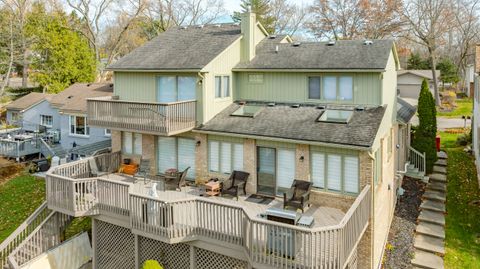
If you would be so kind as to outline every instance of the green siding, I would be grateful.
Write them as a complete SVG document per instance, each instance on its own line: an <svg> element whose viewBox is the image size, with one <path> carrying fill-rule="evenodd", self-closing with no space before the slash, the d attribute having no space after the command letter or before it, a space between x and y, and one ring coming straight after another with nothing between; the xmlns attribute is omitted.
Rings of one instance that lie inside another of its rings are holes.
<svg viewBox="0 0 480 269"><path fill-rule="evenodd" d="M331 147L319 146L312 146L311 144L310 149L311 151L328 153L344 155L352 155L357 156L359 155L359 151L357 150L348 149Z"/></svg>
<svg viewBox="0 0 480 269"><path fill-rule="evenodd" d="M315 102L322 103L322 101L313 101L308 99L308 76L318 76L327 75L326 73L285 73L281 72L275 73L263 73L263 83L250 83L248 80L248 74L261 74L253 72L237 72L235 86L236 86L235 97L236 100L253 100L264 101L287 102ZM353 75L354 79L354 100L348 103L367 104L372 104L376 105L381 104L381 93L380 95L381 86L380 73L327 73L330 75ZM332 103L332 101L328 101L327 103Z"/></svg>

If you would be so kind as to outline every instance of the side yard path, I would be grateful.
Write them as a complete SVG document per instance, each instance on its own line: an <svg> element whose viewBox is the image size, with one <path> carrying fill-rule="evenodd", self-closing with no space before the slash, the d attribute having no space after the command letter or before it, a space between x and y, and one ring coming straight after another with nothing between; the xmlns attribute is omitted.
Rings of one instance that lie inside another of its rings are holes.
<svg viewBox="0 0 480 269"><path fill-rule="evenodd" d="M21 174L1 184L0 185L0 243L6 238L29 216L40 206L45 199L45 182L43 179L39 179L26 173L21 173Z"/></svg>

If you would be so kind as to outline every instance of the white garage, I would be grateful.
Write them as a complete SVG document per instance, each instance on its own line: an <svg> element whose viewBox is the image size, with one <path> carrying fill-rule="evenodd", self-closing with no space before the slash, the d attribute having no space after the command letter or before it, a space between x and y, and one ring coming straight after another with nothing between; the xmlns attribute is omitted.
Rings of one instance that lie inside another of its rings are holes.
<svg viewBox="0 0 480 269"><path fill-rule="evenodd" d="M397 89L400 97L405 98L418 99L421 87L422 82L424 79L428 79L430 91L431 91L433 95L433 76L431 70L398 70L397 73ZM438 84L440 84L439 77L440 79L440 71L436 69L436 73Z"/></svg>

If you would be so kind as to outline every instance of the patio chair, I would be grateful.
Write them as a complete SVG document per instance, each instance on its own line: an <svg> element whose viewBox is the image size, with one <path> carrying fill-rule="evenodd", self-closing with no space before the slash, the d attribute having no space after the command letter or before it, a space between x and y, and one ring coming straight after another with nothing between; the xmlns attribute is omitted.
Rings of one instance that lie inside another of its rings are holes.
<svg viewBox="0 0 480 269"><path fill-rule="evenodd" d="M240 171L235 171L237 170L233 171L228 180L224 181L221 193L221 195L227 194L236 197L238 201L238 198L239 194L239 190L243 190L243 192L246 196L246 183L248 178L250 174L246 172Z"/></svg>
<svg viewBox="0 0 480 269"><path fill-rule="evenodd" d="M173 186L175 189L181 191L181 188L186 185L186 179L187 173L190 168L191 167L187 167L184 171L180 172L177 172L175 176L173 178L168 176L164 176L165 178L165 186L166 188L171 187ZM169 180L167 179L172 178Z"/></svg>
<svg viewBox="0 0 480 269"><path fill-rule="evenodd" d="M305 181L301 180L294 180L290 189L288 193L284 193L284 209L287 207L292 207L296 209L301 209L303 214L306 205L309 204L310 193L312 188L312 182Z"/></svg>
<svg viewBox="0 0 480 269"><path fill-rule="evenodd" d="M110 173L110 168L108 167L106 167L106 171L100 171L95 158L90 158L89 160L90 174L94 177L101 177L106 175L108 178L108 176Z"/></svg>
<svg viewBox="0 0 480 269"><path fill-rule="evenodd" d="M137 178L143 178L144 180L144 184L146 184L147 178L148 173L149 175L150 167L150 160L148 159L141 159L140 162L140 164L137 170L133 176L133 177L135 180L135 182L137 182Z"/></svg>

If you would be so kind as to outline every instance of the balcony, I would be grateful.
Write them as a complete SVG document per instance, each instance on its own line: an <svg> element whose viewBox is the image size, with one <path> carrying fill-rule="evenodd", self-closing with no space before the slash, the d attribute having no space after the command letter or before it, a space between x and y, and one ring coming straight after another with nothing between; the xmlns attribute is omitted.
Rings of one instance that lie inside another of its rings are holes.
<svg viewBox="0 0 480 269"><path fill-rule="evenodd" d="M108 129L146 133L169 136L189 131L193 129L196 125L196 100L167 103L138 102L122 100L116 100L111 97L100 97L98 98L87 99L88 121L89 125Z"/></svg>
<svg viewBox="0 0 480 269"><path fill-rule="evenodd" d="M368 225L370 213L371 197L371 186L365 187L345 214L337 209L312 205L305 213L315 219L315 225L311 227L294 226L264 219L260 216L269 207L282 207L282 201L276 200L267 205L248 202L245 197L240 197L239 201L218 197L207 197L199 196L200 190L195 187L185 187L181 192L173 191L157 190L158 198L147 195L151 183L144 184L143 180L136 182L131 177L120 174L112 174L102 177L90 177L89 158L53 168L47 175L47 200L49 208L74 216L88 216L99 215L113 218L136 234L169 243L189 242L199 240L206 240L241 253L253 268L345 268L356 249L359 241ZM94 157L100 168L108 166L118 166L120 162L120 152Z"/></svg>

